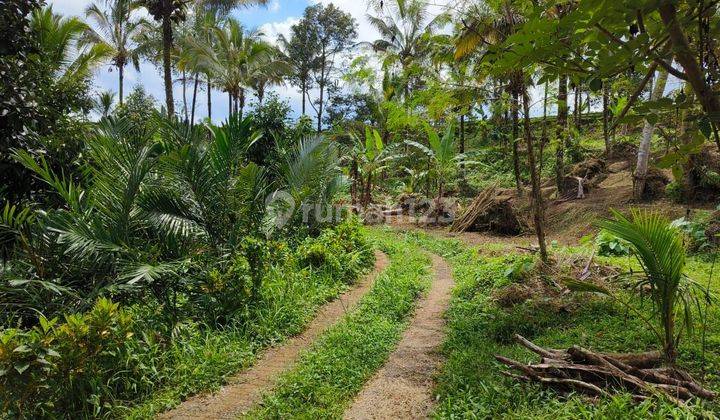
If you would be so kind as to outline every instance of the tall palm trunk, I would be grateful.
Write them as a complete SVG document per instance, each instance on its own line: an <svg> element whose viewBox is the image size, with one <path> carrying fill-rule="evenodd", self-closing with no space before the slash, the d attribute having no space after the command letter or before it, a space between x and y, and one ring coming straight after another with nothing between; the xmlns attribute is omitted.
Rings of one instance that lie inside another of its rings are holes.
<svg viewBox="0 0 720 420"><path fill-rule="evenodd" d="M541 259L544 263L548 263L548 257L545 236L545 229L544 206L540 183L540 178L536 164L532 133L531 128L529 108L529 96L523 82L522 90L524 117L524 135L526 140L528 160L531 178L533 215L536 234L538 241Z"/></svg>
<svg viewBox="0 0 720 420"><path fill-rule="evenodd" d="M195 74L194 80L193 93L191 105L191 110L190 125L192 126L194 125L195 117L196 103L197 97L197 93L199 82L199 75Z"/></svg>
<svg viewBox="0 0 720 420"><path fill-rule="evenodd" d="M636 167L633 193L635 200L641 200L642 198L645 186L652 138L655 130L655 125L645 120L642 134L642 138L639 146ZM662 99L668 77L668 72L662 68L658 71L658 75L649 100L656 101Z"/></svg>
<svg viewBox="0 0 720 420"><path fill-rule="evenodd" d="M187 81L186 78L186 72L187 71L183 70L181 75L182 79L182 91L183 107L183 111L186 122L189 119L188 108L186 90Z"/></svg>
<svg viewBox="0 0 720 420"><path fill-rule="evenodd" d="M173 117L175 113L174 106L172 79L172 74L171 51L173 43L173 39L171 15L171 5L166 4L163 11L162 25L163 45L163 70L165 90L167 114Z"/></svg>
<svg viewBox="0 0 720 420"><path fill-rule="evenodd" d="M239 104L239 110L235 110L239 112L239 118L241 119L243 118L243 114L245 103L246 98L245 93L245 89L241 88L237 99Z"/></svg>
<svg viewBox="0 0 720 420"><path fill-rule="evenodd" d="M211 101L212 85L210 80L210 76L208 74L207 79L207 104L208 118L211 122L212 118L212 99Z"/></svg>
<svg viewBox="0 0 720 420"><path fill-rule="evenodd" d="M559 82L557 100L557 110L556 141L556 185L559 195L564 194L564 153L566 144L568 111L567 94L567 74L561 74L559 78Z"/></svg>
<svg viewBox="0 0 720 420"><path fill-rule="evenodd" d="M119 80L119 104L123 106L123 100L124 70L124 66L120 65L122 66L118 66Z"/></svg>

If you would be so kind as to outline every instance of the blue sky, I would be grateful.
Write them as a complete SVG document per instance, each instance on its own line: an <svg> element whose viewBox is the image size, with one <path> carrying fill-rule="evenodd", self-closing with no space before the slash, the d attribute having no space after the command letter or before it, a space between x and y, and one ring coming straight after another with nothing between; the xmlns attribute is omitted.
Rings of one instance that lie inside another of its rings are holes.
<svg viewBox="0 0 720 420"><path fill-rule="evenodd" d="M330 0L271 0L267 7L254 7L237 9L234 13L248 28L260 28L273 41L279 33L287 34L291 26L299 20L306 6L315 3L330 3ZM126 94L137 84L142 84L149 93L160 103L164 102L163 84L159 69L147 62L143 62L138 73L130 66L125 69L125 90ZM367 0L332 0L333 4L354 16L358 24L359 41L374 40L378 34L366 22ZM67 15L84 16L84 10L93 1L89 0L48 0L56 13ZM117 71L105 64L96 71L95 86L98 91L105 90L117 91ZM301 97L294 87L288 85L272 88L281 97L289 102L296 115L299 115ZM213 120L219 121L227 117L227 97L221 92L214 90L212 100ZM207 116L207 108L204 92L199 92L196 113L201 118ZM174 97L177 111L182 112L181 84L177 83L174 89ZM188 103L191 97L191 86L188 86Z"/></svg>

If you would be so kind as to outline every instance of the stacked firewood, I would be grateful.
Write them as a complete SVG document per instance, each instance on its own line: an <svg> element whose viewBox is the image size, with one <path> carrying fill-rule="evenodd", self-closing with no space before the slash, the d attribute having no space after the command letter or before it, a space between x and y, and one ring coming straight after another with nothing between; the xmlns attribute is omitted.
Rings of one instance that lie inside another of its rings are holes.
<svg viewBox="0 0 720 420"><path fill-rule="evenodd" d="M641 401L654 396L660 396L680 405L693 398L712 400L716 397L716 393L703 387L686 372L674 367L661 367L663 359L659 352L632 354L614 354L594 352L579 346L574 346L566 350L549 349L540 347L521 336L516 334L516 339L520 344L542 357L539 364L525 364L499 355L495 356L498 361L520 374L503 371L505 375L524 382L536 382L561 392L577 392L593 397L609 396L613 390L630 392L636 400Z"/></svg>

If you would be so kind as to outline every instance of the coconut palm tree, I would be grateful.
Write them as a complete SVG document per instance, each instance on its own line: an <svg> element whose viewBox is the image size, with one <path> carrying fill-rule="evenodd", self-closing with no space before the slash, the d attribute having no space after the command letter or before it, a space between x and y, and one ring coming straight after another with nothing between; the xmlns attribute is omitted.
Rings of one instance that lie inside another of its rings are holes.
<svg viewBox="0 0 720 420"><path fill-rule="evenodd" d="M115 93L110 91L104 91L99 93L93 101L93 106L94 110L100 114L104 118L108 117L113 108L113 103L115 99Z"/></svg>
<svg viewBox="0 0 720 420"><path fill-rule="evenodd" d="M278 63L276 50L272 45L262 40L263 33L256 31L246 32L240 22L233 18L228 18L222 26L214 29L214 45L199 42L194 44L193 49L194 59L198 67L203 69L214 76L215 84L228 94L228 99L230 115L239 114L242 118L242 113L246 100L246 90L253 88L254 82L264 93L264 87L269 81L280 77L275 75L276 70L272 67Z"/></svg>
<svg viewBox="0 0 720 420"><path fill-rule="evenodd" d="M139 4L146 8L156 21L161 22L162 36L162 52L163 74L165 90L167 111L168 115L174 115L174 104L172 86L172 51L174 42L173 25L186 19L186 6L188 2L181 0L139 0ZM209 8L217 8L227 12L236 6L266 5L268 0L205 0L200 3Z"/></svg>
<svg viewBox="0 0 720 420"><path fill-rule="evenodd" d="M292 66L285 60L281 52L276 48L268 44L269 52L258 59L250 62L247 73L247 77L250 88L254 91L259 103L262 104L265 93L268 86L279 85L283 84L287 75L291 74L292 70Z"/></svg>
<svg viewBox="0 0 720 420"><path fill-rule="evenodd" d="M138 16L135 12L138 8L137 3L131 0L113 0L105 3L104 8L95 3L87 7L84 14L95 23L95 28L86 38L85 42L105 45L112 50L112 65L118 69L118 87L119 103L123 105L124 91L124 68L131 63L137 71L139 71L140 49L138 38L142 32L149 29L149 23Z"/></svg>
<svg viewBox="0 0 720 420"><path fill-rule="evenodd" d="M374 3L377 13L383 13L384 17L368 15L368 20L372 26L376 28L382 37L368 44L376 51L382 52L385 56L384 67L391 67L398 64L402 73L400 80L402 84L402 91L407 98L411 84L411 77L409 73L412 65L424 58L429 51L429 44L426 37L430 35L432 31L447 21L448 16L444 13L431 18L428 2L419 0L396 0L392 2L375 1Z"/></svg>
<svg viewBox="0 0 720 420"><path fill-rule="evenodd" d="M58 80L62 83L70 83L80 80L89 76L93 69L109 56L111 50L105 45L100 44L91 46L83 45L79 42L89 33L90 29L88 25L75 17L66 18L53 13L52 5L33 11L30 21L30 27L37 36L40 55L45 63L53 70Z"/></svg>
<svg viewBox="0 0 720 420"><path fill-rule="evenodd" d="M473 4L472 9L468 11L469 18L463 21L463 28L456 42L455 58L459 59L471 54L486 45L500 45L511 35L515 32L525 19L515 4L510 0L502 0L491 7L487 4ZM522 70L517 70L510 73L507 78L506 90L511 98L512 130L512 139L513 167L518 195L523 193L518 147L519 135L519 110L520 98L525 88Z"/></svg>

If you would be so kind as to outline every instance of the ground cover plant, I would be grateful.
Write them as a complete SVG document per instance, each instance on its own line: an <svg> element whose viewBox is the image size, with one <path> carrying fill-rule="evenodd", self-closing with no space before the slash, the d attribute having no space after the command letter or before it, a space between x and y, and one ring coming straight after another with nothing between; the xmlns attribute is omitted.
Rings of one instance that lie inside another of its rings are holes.
<svg viewBox="0 0 720 420"><path fill-rule="evenodd" d="M493 358L497 354L527 362L534 358L532 353L515 342L514 334L522 334L542 346L561 348L577 345L598 350L620 352L658 349L657 340L642 321L628 314L627 309L611 300L588 296L560 308L548 297L529 298L509 307L498 300L498 289L509 288L505 266L522 257L508 253L498 256L487 256L493 246L468 247L455 240L438 238L424 233L412 233L416 243L447 258L458 283L448 314L450 332L444 348L448 358L439 380L437 391L440 401L434 415L440 418L459 416L492 416L544 418L550 416L562 418L593 417L653 417L705 415L716 411L715 403L703 403L696 401L685 408L680 408L668 401L658 400L635 403L629 393L593 401L574 393L564 396L536 385L522 384L502 375L502 366ZM706 345L717 340L718 327L711 314L703 340L698 336L681 346L678 362L711 388L715 388L718 380L712 367L718 364L718 355ZM712 264L692 258L689 263L697 280L704 284L709 281L712 289L717 290L717 279L711 276ZM602 263L624 269L633 266L638 269L636 263L626 257L602 257ZM580 252L589 255L590 249L566 248L557 250L558 254L567 256ZM718 307L710 307L710 313L715 313Z"/></svg>
<svg viewBox="0 0 720 420"><path fill-rule="evenodd" d="M419 296L427 289L429 280L429 257L402 238L392 238L381 232L371 232L369 236L376 242L378 247L389 255L391 264L376 281L370 293L364 297L360 304L329 330L304 354L297 367L282 377L276 389L264 398L261 408L247 414L247 418L274 418L283 417L306 418L312 417L331 418L340 417L367 379L380 368L399 338Z"/></svg>

